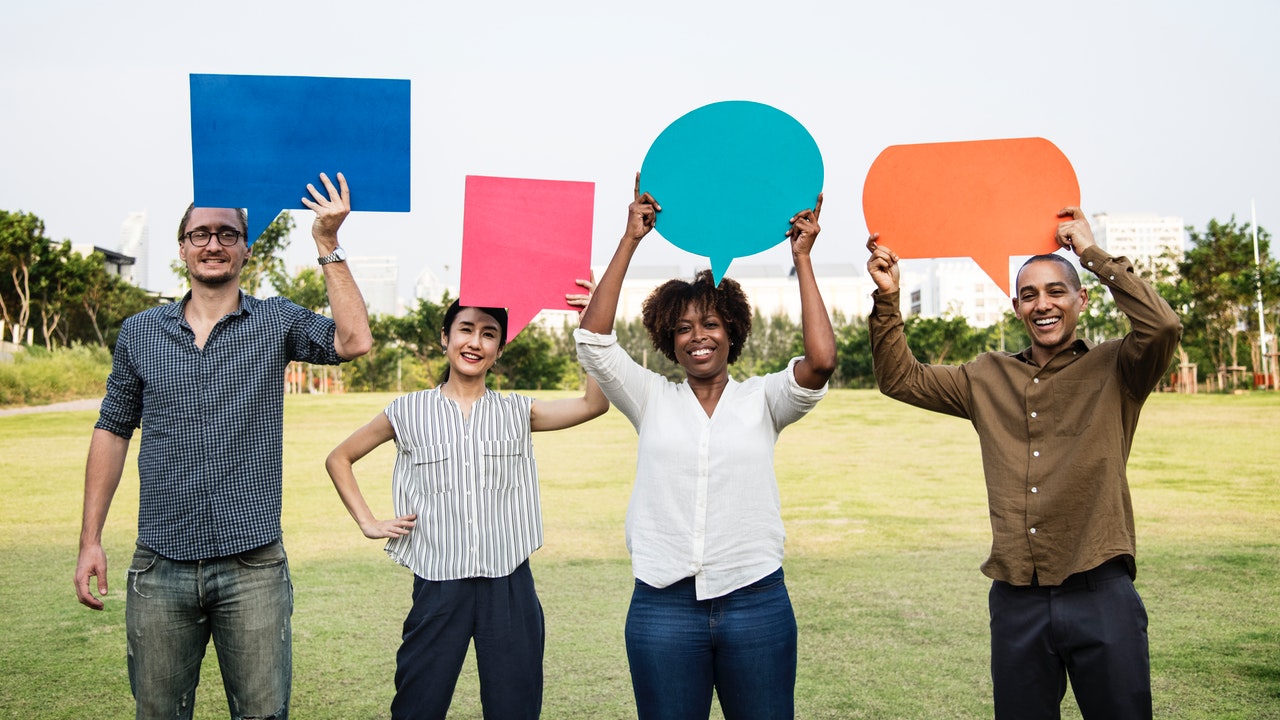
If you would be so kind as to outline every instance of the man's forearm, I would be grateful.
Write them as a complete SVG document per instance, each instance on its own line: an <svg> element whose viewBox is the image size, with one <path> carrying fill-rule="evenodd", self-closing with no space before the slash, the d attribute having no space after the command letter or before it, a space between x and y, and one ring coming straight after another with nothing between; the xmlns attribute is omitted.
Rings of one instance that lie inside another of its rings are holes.
<svg viewBox="0 0 1280 720"><path fill-rule="evenodd" d="M334 342L334 349L341 358L348 360L364 355L371 349L372 341L367 309L360 291L345 262L326 264L323 269L330 307L336 327Z"/></svg>

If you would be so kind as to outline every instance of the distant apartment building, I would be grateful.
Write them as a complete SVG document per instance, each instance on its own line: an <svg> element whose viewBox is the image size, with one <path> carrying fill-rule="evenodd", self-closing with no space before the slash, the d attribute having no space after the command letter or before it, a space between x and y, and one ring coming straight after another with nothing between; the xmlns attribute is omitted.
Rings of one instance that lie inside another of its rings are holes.
<svg viewBox="0 0 1280 720"><path fill-rule="evenodd" d="M943 258L931 260L904 261L902 284L904 298L902 309L904 316L918 315L926 317L962 317L972 327L986 327L998 322L1005 312L1012 309L1010 297L970 258Z"/></svg>
<svg viewBox="0 0 1280 720"><path fill-rule="evenodd" d="M1175 216L1160 216L1153 214L1124 214L1098 213L1093 216L1091 226L1095 239L1101 247L1113 256L1124 256L1131 260L1139 271L1153 271L1161 275L1174 273L1185 252L1186 232L1182 218Z"/></svg>
<svg viewBox="0 0 1280 720"><path fill-rule="evenodd" d="M72 243L71 250L86 258L95 252L101 253L104 258L105 269L108 274L115 275L129 282L133 282L132 278L136 276L134 269L135 258L112 249L105 248L88 244L80 244Z"/></svg>
<svg viewBox="0 0 1280 720"><path fill-rule="evenodd" d="M427 265L419 274L415 282L415 290L414 295L416 308L416 300L427 300L433 303L438 303L447 292L453 298L458 297L458 288L449 285L440 279Z"/></svg>

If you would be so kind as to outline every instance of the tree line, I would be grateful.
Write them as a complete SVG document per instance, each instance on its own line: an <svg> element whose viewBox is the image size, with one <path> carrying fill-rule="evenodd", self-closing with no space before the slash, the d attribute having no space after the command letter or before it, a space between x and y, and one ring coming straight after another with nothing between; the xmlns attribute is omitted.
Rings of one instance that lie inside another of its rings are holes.
<svg viewBox="0 0 1280 720"><path fill-rule="evenodd" d="M1269 336L1280 321L1280 264L1270 255L1270 233L1257 227L1261 266L1254 266L1252 226L1211 220L1203 231L1188 228L1192 245L1181 258L1163 258L1139 268L1183 319L1184 333L1177 365L1195 366L1200 376L1234 377L1246 385L1263 366L1257 316L1257 295L1261 287ZM82 344L112 347L123 319L156 303L172 301L134 286L108 271L101 252L83 256L73 251L69 240L55 242L46 237L43 221L32 213L0 211L0 308L7 341L40 344L50 351ZM406 391L435 385L446 364L439 343L440 320L452 298L422 299L402 317L376 316L370 319L375 343L373 352L342 367L347 389ZM583 378L575 357L571 324L558 327L530 324L508 346L492 374L492 383L502 389L576 388ZM1018 350L1030 343L1023 326L1009 309L999 323L977 329L958 316L906 318L906 335L915 355L923 362L959 364L989 350ZM328 301L321 271L310 267L289 274L283 259L295 221L284 211L256 242L240 283L252 295L271 290L315 311L326 312ZM804 350L799 324L783 315L767 317L755 313L751 337L733 371L739 378L779 370ZM840 363L831 384L836 387L874 387L866 319L833 313ZM1080 320L1080 334L1096 342L1124 335L1129 325L1094 276L1082 274L1092 300ZM649 368L673 378L682 377L679 368L652 348L640 319L618 322L616 329L621 345ZM170 269L183 280L186 268L176 260Z"/></svg>

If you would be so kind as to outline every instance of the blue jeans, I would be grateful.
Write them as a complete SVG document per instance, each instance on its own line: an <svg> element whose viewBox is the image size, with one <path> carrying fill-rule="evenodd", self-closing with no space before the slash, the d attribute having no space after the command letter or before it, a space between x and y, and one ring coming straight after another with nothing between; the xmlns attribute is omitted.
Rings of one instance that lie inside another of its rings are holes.
<svg viewBox="0 0 1280 720"><path fill-rule="evenodd" d="M794 717L794 690L797 660L797 626L781 568L763 579L718 598L697 601L693 578L687 578L660 590L637 580L626 622L625 637L639 720L708 719L714 689L726 720L771 720Z"/></svg>
<svg viewBox="0 0 1280 720"><path fill-rule="evenodd" d="M280 540L237 555L196 561L172 561L139 544L128 572L126 612L128 670L138 718L191 718L200 668L211 635L216 649L231 717L287 719L291 684L291 624L293 594L285 551Z"/></svg>

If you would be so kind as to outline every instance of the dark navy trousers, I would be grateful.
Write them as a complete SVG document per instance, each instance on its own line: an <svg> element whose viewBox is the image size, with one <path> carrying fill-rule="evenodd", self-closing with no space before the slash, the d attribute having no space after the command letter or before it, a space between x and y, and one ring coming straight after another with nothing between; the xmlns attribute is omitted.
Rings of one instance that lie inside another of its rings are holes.
<svg viewBox="0 0 1280 720"><path fill-rule="evenodd" d="M508 720L537 719L540 714L543 688L544 618L527 559L510 575L500 578L474 578L446 581L429 581L415 576L412 607L404 623L403 642L397 654L396 693L390 708L394 720L444 720L470 643L474 639L484 718Z"/></svg>

